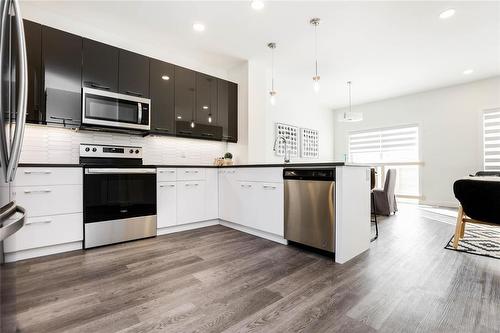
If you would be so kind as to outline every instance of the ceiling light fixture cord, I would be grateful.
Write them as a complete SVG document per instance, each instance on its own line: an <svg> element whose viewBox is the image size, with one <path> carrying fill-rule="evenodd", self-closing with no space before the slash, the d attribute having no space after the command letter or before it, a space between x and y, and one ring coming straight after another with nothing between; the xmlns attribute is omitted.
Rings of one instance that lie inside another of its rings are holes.
<svg viewBox="0 0 500 333"><path fill-rule="evenodd" d="M317 28L318 24L316 24L314 25L315 33L314 31L315 37L315 75L317 78L318 74L318 60L317 43Z"/></svg>
<svg viewBox="0 0 500 333"><path fill-rule="evenodd" d="M274 47L271 48L272 56L272 83L271 90L274 91Z"/></svg>

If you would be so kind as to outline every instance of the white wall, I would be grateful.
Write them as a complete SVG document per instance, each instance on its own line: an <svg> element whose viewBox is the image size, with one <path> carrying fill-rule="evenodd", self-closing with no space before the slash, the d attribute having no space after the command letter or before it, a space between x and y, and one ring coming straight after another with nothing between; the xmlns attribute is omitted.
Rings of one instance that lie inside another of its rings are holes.
<svg viewBox="0 0 500 333"><path fill-rule="evenodd" d="M292 157L291 162L309 162L334 161L333 148L334 130L333 111L319 103L318 97L313 90L312 80L302 77L295 76L291 73L286 75L281 74L275 78L276 105L270 105L269 98L271 75L268 66L261 62L255 60L249 62L249 113L248 117L249 139L249 162L265 162L270 163L283 162L283 157L274 155L273 147L275 136L275 123L277 122L305 128L315 129L319 131L319 159L308 159L297 157ZM319 92L323 94L328 92Z"/></svg>
<svg viewBox="0 0 500 333"><path fill-rule="evenodd" d="M418 124L420 128L420 147L421 159L424 163L421 169L421 193L423 197L423 203L448 206L453 206L457 204L452 191L452 185L455 180L482 169L482 111L489 108L500 107L500 76L490 79L414 94L353 107L353 111L363 113L363 121L355 123L345 123L337 121L338 114L344 111L337 109L335 119L335 156L337 160L344 160L344 154L347 154L347 138L350 131L378 128L409 124ZM355 87L353 83L353 96L355 96Z"/></svg>

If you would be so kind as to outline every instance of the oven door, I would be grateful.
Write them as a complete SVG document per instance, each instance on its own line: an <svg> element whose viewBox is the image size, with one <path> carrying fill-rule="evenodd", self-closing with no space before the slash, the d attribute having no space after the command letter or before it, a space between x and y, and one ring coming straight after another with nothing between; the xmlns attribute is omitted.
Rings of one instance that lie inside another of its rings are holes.
<svg viewBox="0 0 500 333"><path fill-rule="evenodd" d="M106 221L121 220L147 216L155 216L157 211L156 206L156 169L150 168L86 168L84 176L84 224Z"/></svg>
<svg viewBox="0 0 500 333"><path fill-rule="evenodd" d="M150 130L150 100L145 98L133 96L114 93L97 89L87 88L83 88L82 97L82 123L85 125L93 125L114 127L139 130Z"/></svg>

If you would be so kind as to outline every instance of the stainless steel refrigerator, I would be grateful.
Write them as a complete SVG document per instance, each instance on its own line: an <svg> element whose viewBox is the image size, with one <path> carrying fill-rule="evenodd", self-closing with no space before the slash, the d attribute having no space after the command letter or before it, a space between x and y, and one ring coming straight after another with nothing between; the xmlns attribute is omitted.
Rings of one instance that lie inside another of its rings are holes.
<svg viewBox="0 0 500 333"><path fill-rule="evenodd" d="M24 224L25 210L12 200L10 187L15 177L21 151L24 134L26 114L28 87L28 78L27 55L23 23L18 0L0 0L0 108L1 112L0 121L0 238L0 333L16 332L15 305L15 266L11 264L4 264L3 245L4 240L22 228Z"/></svg>

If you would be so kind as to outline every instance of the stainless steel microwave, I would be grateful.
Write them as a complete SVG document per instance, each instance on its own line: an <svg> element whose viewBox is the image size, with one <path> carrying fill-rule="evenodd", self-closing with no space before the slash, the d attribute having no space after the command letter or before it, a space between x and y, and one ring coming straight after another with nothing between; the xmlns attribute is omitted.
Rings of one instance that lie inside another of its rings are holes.
<svg viewBox="0 0 500 333"><path fill-rule="evenodd" d="M82 125L89 125L105 126L125 129L142 130L150 130L151 108L151 103L150 99L96 89L84 87L82 94Z"/></svg>

